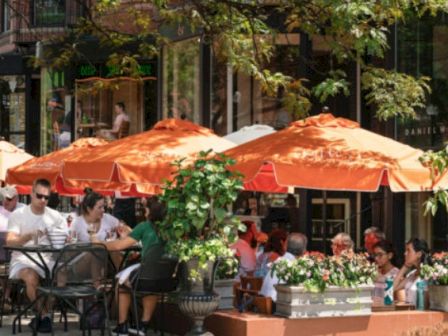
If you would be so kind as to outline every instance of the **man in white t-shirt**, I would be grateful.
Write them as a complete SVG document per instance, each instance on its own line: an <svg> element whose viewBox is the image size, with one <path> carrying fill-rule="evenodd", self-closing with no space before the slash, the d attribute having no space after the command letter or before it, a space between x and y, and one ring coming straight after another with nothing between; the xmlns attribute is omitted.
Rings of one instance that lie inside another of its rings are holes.
<svg viewBox="0 0 448 336"><path fill-rule="evenodd" d="M15 187L11 186L7 186L0 189L0 195L2 199L2 204L0 207L0 231L7 231L8 225L8 220L10 216L13 211L22 207L26 205L18 202L18 193Z"/></svg>
<svg viewBox="0 0 448 336"><path fill-rule="evenodd" d="M44 233L57 228L63 230L67 230L67 224L63 217L56 211L47 207L47 203L50 196L51 188L49 181L44 179L38 179L34 181L31 196L31 201L30 205L18 209L11 214L8 223L8 232L6 240L8 245L32 245L37 234L40 243L45 244L51 244ZM32 301L36 300L36 291L40 281L40 277L44 277L45 275L43 270L26 256L19 252L14 252L11 257L10 272L9 277L12 279L21 279L25 283L27 297ZM51 321L48 316L38 321L33 320L30 326L41 332L51 331ZM51 269L53 262L51 255L44 255L43 258L48 267Z"/></svg>
<svg viewBox="0 0 448 336"><path fill-rule="evenodd" d="M307 248L307 237L300 233L292 233L288 235L287 244L287 252L282 256L277 259L274 263L275 263L281 260L288 260L292 261L302 256L306 252ZM279 283L279 279L277 278L276 274L269 271L264 278L262 287L259 293L267 297L271 297L274 302L275 302L277 298L277 294L276 290L274 286Z"/></svg>

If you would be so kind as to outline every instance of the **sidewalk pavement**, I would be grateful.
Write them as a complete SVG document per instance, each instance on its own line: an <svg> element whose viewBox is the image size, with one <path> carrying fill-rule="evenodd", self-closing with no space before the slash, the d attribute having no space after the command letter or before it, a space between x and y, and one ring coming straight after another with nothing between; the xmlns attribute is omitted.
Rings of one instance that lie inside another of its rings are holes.
<svg viewBox="0 0 448 336"><path fill-rule="evenodd" d="M68 317L69 322L68 325L68 332L64 332L63 327L63 323L54 323L54 335L73 336L81 336L83 331L79 329L79 318L73 314L69 314ZM5 315L3 319L3 327L0 328L0 336L12 335L12 323L15 315ZM22 331L20 334L16 326L16 335L21 336L31 336L32 332L28 325L30 318L23 318L22 321ZM90 334L93 336L97 336L101 335L101 330L95 330ZM156 333L151 330L148 332L148 336L160 335L160 332ZM112 329L116 326L115 321L111 322ZM55 314L55 321L59 321L59 316ZM174 336L171 334L165 333L166 336ZM39 335L50 335L52 334L47 334L39 333ZM109 335L106 331L104 335ZM88 333L86 331L86 336Z"/></svg>

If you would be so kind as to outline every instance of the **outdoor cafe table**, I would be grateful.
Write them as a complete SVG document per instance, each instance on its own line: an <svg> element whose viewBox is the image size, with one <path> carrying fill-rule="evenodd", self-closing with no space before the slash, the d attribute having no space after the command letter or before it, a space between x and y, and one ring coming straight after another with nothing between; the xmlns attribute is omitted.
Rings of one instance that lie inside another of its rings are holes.
<svg viewBox="0 0 448 336"><path fill-rule="evenodd" d="M26 246L20 245L14 246L4 246L5 251L15 252L14 251L24 254L27 258L44 271L45 276L42 281L46 284L51 280L51 271L52 271L45 261L43 256L48 253L53 255L53 261L62 250L61 248L56 248L50 245L34 245ZM137 252L141 251L141 247L137 244L122 251L123 253L123 258L119 266L118 272L125 266L127 258L130 252ZM17 321L36 303L37 299L30 303L24 308L19 311L13 321L12 328L13 334L15 334L16 326ZM19 322L19 332L21 332L21 325Z"/></svg>

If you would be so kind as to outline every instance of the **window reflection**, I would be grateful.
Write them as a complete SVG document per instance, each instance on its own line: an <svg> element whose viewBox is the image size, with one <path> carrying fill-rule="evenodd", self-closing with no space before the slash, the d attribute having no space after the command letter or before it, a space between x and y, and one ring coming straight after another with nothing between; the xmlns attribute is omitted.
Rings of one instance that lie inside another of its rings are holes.
<svg viewBox="0 0 448 336"><path fill-rule="evenodd" d="M163 118L186 118L197 123L201 122L199 103L200 93L199 78L200 74L199 67L200 42L198 38L194 38L183 41L177 42L165 47L163 51Z"/></svg>

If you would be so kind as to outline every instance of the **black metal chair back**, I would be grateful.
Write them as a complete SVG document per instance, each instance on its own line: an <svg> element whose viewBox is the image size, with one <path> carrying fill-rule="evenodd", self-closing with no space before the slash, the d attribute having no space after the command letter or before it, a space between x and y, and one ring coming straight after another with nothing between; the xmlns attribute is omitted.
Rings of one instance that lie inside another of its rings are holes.
<svg viewBox="0 0 448 336"><path fill-rule="evenodd" d="M64 246L57 257L52 271L51 284L54 286L79 285L93 285L97 287L107 282L108 269L109 263L109 254L106 248L103 244L79 243Z"/></svg>
<svg viewBox="0 0 448 336"><path fill-rule="evenodd" d="M0 264L7 262L9 262L10 258L9 259L9 254L8 252L4 250L3 246L7 245L6 244L6 240L7 232L1 231L0 232Z"/></svg>
<svg viewBox="0 0 448 336"><path fill-rule="evenodd" d="M177 259L165 257L163 245L158 245L151 246L142 258L141 266L138 271L134 289L138 292L165 293L176 290L178 283L177 269L178 261Z"/></svg>

